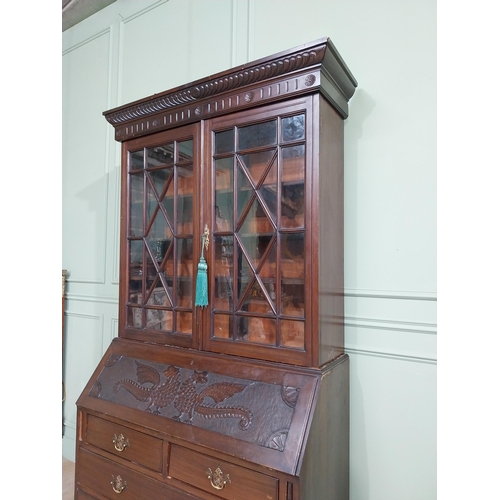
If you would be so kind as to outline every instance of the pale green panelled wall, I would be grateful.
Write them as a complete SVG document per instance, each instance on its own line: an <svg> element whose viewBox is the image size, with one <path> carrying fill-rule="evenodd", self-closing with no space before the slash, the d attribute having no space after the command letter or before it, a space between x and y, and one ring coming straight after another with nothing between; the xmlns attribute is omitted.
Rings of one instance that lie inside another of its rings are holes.
<svg viewBox="0 0 500 500"><path fill-rule="evenodd" d="M74 460L76 428L76 400L112 338L117 334L119 187L119 145L114 141L112 127L103 119L102 111L328 35L359 82L345 125L345 225L346 347L351 359L351 500L431 500L436 498L436 64L436 2L429 0L286 0L149 0L117 2L63 33L63 268L68 270L66 319L65 384L63 456Z"/></svg>

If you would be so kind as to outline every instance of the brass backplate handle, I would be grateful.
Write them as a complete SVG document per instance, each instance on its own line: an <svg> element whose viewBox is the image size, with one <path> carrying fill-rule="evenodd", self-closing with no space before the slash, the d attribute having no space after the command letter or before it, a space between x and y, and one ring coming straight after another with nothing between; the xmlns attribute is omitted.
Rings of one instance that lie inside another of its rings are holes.
<svg viewBox="0 0 500 500"><path fill-rule="evenodd" d="M220 463L213 473L209 467L207 471L207 476L210 480L212 487L218 490L222 490L227 484L231 482L229 474L224 475L223 471L221 470Z"/></svg>
<svg viewBox="0 0 500 500"><path fill-rule="evenodd" d="M126 488L127 484L127 482L122 479L120 475L119 475L115 478L113 475L111 482L112 488L115 493L120 493Z"/></svg>
<svg viewBox="0 0 500 500"><path fill-rule="evenodd" d="M121 452L125 450L126 448L130 446L130 444L129 440L124 437L122 433L118 435L114 434L113 439L114 446L117 451Z"/></svg>

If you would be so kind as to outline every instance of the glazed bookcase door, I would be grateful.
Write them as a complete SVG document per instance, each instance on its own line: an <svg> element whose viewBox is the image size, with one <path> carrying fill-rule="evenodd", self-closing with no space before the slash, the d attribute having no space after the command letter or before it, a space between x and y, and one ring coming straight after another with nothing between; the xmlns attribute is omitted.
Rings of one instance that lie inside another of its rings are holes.
<svg viewBox="0 0 500 500"><path fill-rule="evenodd" d="M213 119L207 128L207 140L211 147L211 156L207 160L211 173L209 209L211 213L210 227L211 232L210 301L210 323L207 338L208 350L301 364L306 363L310 340L307 335L308 296L307 277L308 260L307 252L309 232L306 206L308 195L308 181L306 165L311 155L308 130L310 109L306 98L292 104L272 106L264 111L260 110Z"/></svg>
<svg viewBox="0 0 500 500"><path fill-rule="evenodd" d="M195 312L194 308L195 262L199 252L193 243L199 239L199 224L200 216L198 190L199 182L199 125L192 125L124 143L123 156L123 179L122 192L126 194L122 201L122 229L125 233L122 251L125 273L121 289L123 304L122 317L124 336L136 339L183 346L196 346Z"/></svg>

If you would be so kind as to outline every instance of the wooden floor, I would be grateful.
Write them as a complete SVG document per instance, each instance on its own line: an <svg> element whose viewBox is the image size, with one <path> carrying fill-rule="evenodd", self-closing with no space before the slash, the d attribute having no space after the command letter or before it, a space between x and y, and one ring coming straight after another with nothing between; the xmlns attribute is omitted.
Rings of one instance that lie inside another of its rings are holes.
<svg viewBox="0 0 500 500"><path fill-rule="evenodd" d="M72 461L68 460L63 457L62 460L62 500L74 500L74 477L75 465Z"/></svg>

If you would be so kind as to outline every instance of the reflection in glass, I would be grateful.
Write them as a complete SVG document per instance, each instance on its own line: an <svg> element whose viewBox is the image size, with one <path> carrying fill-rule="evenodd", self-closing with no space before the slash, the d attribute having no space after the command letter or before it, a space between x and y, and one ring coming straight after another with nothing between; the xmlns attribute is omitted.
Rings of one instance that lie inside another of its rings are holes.
<svg viewBox="0 0 500 500"><path fill-rule="evenodd" d="M215 248L214 274L215 284L215 299L214 308L224 310L232 310L233 304L233 246L233 236L216 236L214 240Z"/></svg>
<svg viewBox="0 0 500 500"><path fill-rule="evenodd" d="M215 154L220 154L232 152L234 151L234 128L229 130L215 133Z"/></svg>
<svg viewBox="0 0 500 500"><path fill-rule="evenodd" d="M276 151L274 149L262 152L251 153L253 154L240 155L239 158L249 173L253 181L254 185L257 185L263 176L266 171L269 164L271 160L275 155Z"/></svg>
<svg viewBox="0 0 500 500"><path fill-rule="evenodd" d="M186 334L190 334L192 331L192 313L185 311L180 311L176 313L176 332Z"/></svg>
<svg viewBox="0 0 500 500"><path fill-rule="evenodd" d="M296 233L285 233L281 235L281 275L283 279L288 278L304 278L304 232L298 232Z"/></svg>
<svg viewBox="0 0 500 500"><path fill-rule="evenodd" d="M142 308L134 307L128 307L127 310L127 326L140 329L142 328Z"/></svg>
<svg viewBox="0 0 500 500"><path fill-rule="evenodd" d="M191 139L186 141L178 142L178 163L185 162L192 162L193 158L193 140Z"/></svg>
<svg viewBox="0 0 500 500"><path fill-rule="evenodd" d="M246 292L250 280L253 276L253 272L250 267L246 258L243 253L241 249L238 244L237 259L238 257L238 277L237 292L237 296L238 302Z"/></svg>
<svg viewBox="0 0 500 500"><path fill-rule="evenodd" d="M229 315L225 314L221 314L215 313L213 316L214 325L213 330L213 336L217 338L232 338L233 322L233 317Z"/></svg>
<svg viewBox="0 0 500 500"><path fill-rule="evenodd" d="M129 167L129 171L141 169L145 168L144 167L144 152L141 148L141 150L134 152L129 152L128 163Z"/></svg>
<svg viewBox="0 0 500 500"><path fill-rule="evenodd" d="M165 218L162 211L157 208L154 214L154 217L148 233L146 239L154 256L158 254L158 248L157 241L160 240L161 241L170 240L172 236L170 229L166 222ZM161 261L161 258L157 258L156 261Z"/></svg>
<svg viewBox="0 0 500 500"><path fill-rule="evenodd" d="M304 349L304 321L299 321L281 320L280 326L281 328L281 346L291 348Z"/></svg>
<svg viewBox="0 0 500 500"><path fill-rule="evenodd" d="M223 158L215 161L215 206L217 223L221 226L215 230L217 231L231 231L233 222L233 158Z"/></svg>
<svg viewBox="0 0 500 500"><path fill-rule="evenodd" d="M166 186L167 181L172 173L172 169L165 169L157 170L149 172L148 178L153 186L156 193L157 199L162 199Z"/></svg>
<svg viewBox="0 0 500 500"><path fill-rule="evenodd" d="M167 215L167 219L169 223L172 228L174 227L174 182L173 175L170 175L167 180L167 189L163 199L162 200L162 204L165 210Z"/></svg>
<svg viewBox="0 0 500 500"><path fill-rule="evenodd" d="M193 194L193 173L192 166L190 166L186 168L183 168L178 167L178 195L177 199L178 207L178 211L177 232L183 234L192 234L193 230L193 196L186 196Z"/></svg>
<svg viewBox="0 0 500 500"><path fill-rule="evenodd" d="M129 236L141 236L143 232L143 199L144 189L143 176L142 173L138 175L130 175L130 191L129 195L130 205Z"/></svg>
<svg viewBox="0 0 500 500"><path fill-rule="evenodd" d="M173 153L174 147L173 143L168 143L168 144L151 148L146 148L146 154L147 168L151 168L165 166L169 166L173 165Z"/></svg>
<svg viewBox="0 0 500 500"><path fill-rule="evenodd" d="M248 179L244 169L238 161L237 178L237 211L237 215L238 219L240 219L244 210L245 210L248 203L253 194L253 190L249 180Z"/></svg>
<svg viewBox="0 0 500 500"><path fill-rule="evenodd" d="M285 228L304 227L304 215L305 197L304 193L305 171L305 150L303 145L282 149L282 186L281 209L282 214L281 225Z"/></svg>
<svg viewBox="0 0 500 500"><path fill-rule="evenodd" d="M161 309L146 309L146 328L151 329L157 330L172 331L172 312L167 310Z"/></svg>
<svg viewBox="0 0 500 500"><path fill-rule="evenodd" d="M129 302L140 303L142 302L142 295L141 297L143 272L142 266L143 258L143 244L142 240L130 240L129 267L130 271L129 288Z"/></svg>
<svg viewBox="0 0 500 500"><path fill-rule="evenodd" d="M273 145L277 143L277 123L276 119L271 121L238 128L238 150L242 150Z"/></svg>
<svg viewBox="0 0 500 500"><path fill-rule="evenodd" d="M305 137L305 130L304 126L305 118L304 114L296 115L297 116L287 117L282 119L282 142L304 139Z"/></svg>
<svg viewBox="0 0 500 500"><path fill-rule="evenodd" d="M255 313L255 316L246 319L248 332L247 341L252 342L270 345L276 345L276 319L268 317L259 317L258 314L272 312L267 302L254 300L249 306L249 311Z"/></svg>
<svg viewBox="0 0 500 500"><path fill-rule="evenodd" d="M252 204L246 214L241 227L240 232L244 235L253 234L254 238L259 233L269 234L274 232L274 227L263 208L259 200L255 197Z"/></svg>
<svg viewBox="0 0 500 500"><path fill-rule="evenodd" d="M277 160L275 159L265 178L263 183L258 191L262 197L266 204L274 222L276 222L277 206L277 188L278 168Z"/></svg>

